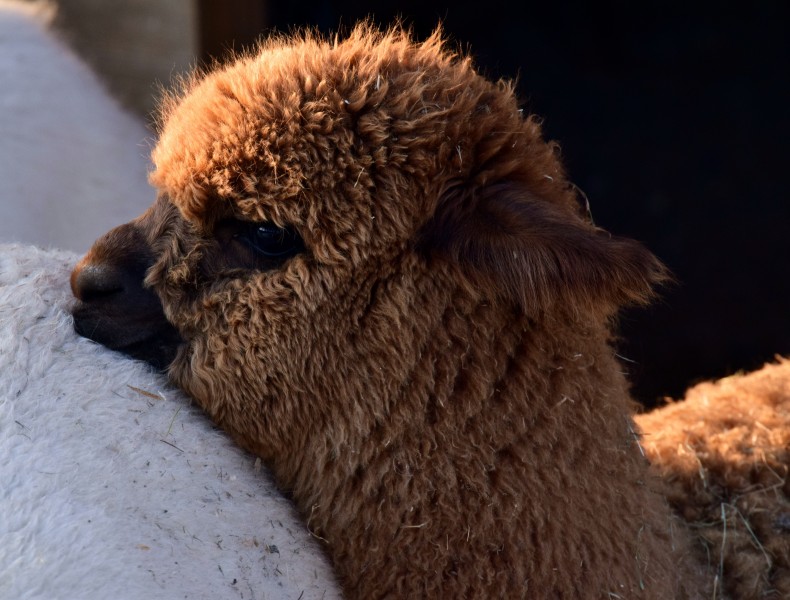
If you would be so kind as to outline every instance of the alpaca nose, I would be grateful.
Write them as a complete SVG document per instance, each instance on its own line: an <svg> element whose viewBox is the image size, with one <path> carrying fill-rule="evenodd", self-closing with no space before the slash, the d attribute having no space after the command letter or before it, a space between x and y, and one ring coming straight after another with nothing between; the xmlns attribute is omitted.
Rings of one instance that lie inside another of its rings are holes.
<svg viewBox="0 0 790 600"><path fill-rule="evenodd" d="M72 293L78 299L87 305L129 304L132 309L139 301L139 296L154 295L149 290L145 290L143 283L146 272L153 262L151 251L138 227L130 223L118 227L96 241L88 253L80 260L71 273L70 282Z"/></svg>
<svg viewBox="0 0 790 600"><path fill-rule="evenodd" d="M96 264L91 262L81 261L72 272L70 282L73 295L80 300L87 303L95 302L123 292L126 286L124 280L124 272L114 265L104 263Z"/></svg>
<svg viewBox="0 0 790 600"><path fill-rule="evenodd" d="M144 360L163 371L172 361L182 340L180 334L166 319L161 302L155 292L144 284L146 272L154 262L152 251L138 225L131 223L116 228L97 241L85 257L75 266L70 278L72 292L79 301L72 309L75 330L78 334L135 358Z"/></svg>

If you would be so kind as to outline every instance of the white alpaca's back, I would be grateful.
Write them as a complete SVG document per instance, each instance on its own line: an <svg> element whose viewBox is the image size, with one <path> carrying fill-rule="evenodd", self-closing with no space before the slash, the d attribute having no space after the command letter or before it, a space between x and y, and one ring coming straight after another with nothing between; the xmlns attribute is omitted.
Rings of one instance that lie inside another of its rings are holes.
<svg viewBox="0 0 790 600"><path fill-rule="evenodd" d="M331 599L340 597L329 565L290 503L277 491L267 472L212 425L203 413L150 368L76 335L68 309L71 301L67 277L78 255L25 246L0 244L0 555L0 599L72 600L204 598Z"/></svg>

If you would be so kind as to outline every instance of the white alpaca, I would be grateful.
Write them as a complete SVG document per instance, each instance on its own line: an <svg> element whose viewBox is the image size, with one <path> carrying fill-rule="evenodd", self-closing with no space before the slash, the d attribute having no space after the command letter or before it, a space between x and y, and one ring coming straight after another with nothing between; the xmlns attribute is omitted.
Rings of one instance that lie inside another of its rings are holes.
<svg viewBox="0 0 790 600"><path fill-rule="evenodd" d="M154 198L147 181L151 135L142 124L121 109L107 93L92 72L64 45L47 30L46 17L41 5L0 0L0 241L14 241L84 251L106 230L139 214Z"/></svg>
<svg viewBox="0 0 790 600"><path fill-rule="evenodd" d="M165 378L142 365L76 335L67 309L72 300L67 280L77 255L17 245L0 245L0 541L0 599L294 598L339 598L331 570L306 528L253 458L240 450L181 394L167 386Z"/></svg>

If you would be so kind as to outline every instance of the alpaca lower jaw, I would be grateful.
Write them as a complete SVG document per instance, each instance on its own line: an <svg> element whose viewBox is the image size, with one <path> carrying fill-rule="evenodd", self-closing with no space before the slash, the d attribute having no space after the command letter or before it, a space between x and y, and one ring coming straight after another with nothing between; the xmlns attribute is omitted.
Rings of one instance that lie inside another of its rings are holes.
<svg viewBox="0 0 790 600"><path fill-rule="evenodd" d="M73 310L74 328L78 334L97 343L135 359L144 361L159 371L166 371L175 358L180 346L184 344L183 338L171 324L162 318L153 320L143 318L109 319L96 315L90 306L80 304Z"/></svg>

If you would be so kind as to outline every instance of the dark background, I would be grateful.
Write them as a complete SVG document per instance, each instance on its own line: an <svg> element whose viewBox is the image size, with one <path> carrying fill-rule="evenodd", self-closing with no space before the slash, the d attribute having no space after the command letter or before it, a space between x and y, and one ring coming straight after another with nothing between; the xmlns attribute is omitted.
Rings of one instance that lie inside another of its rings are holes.
<svg viewBox="0 0 790 600"><path fill-rule="evenodd" d="M668 265L677 279L653 308L628 311L621 320L621 353L628 358L636 397L649 406L665 395L677 397L693 382L758 367L778 354L790 355L790 235L790 198L787 165L790 158L789 77L790 2L717 3L705 2L488 2L441 4L434 2L367 2L316 0L277 2L203 0L200 4L202 56L222 58L228 48L246 46L261 33L307 25L329 33L367 16L386 26L399 16L422 40L440 22L457 47L470 51L481 71L490 77L516 78L525 109L543 116L546 137L560 141L571 178L590 198L595 223L617 234L640 239Z"/></svg>

